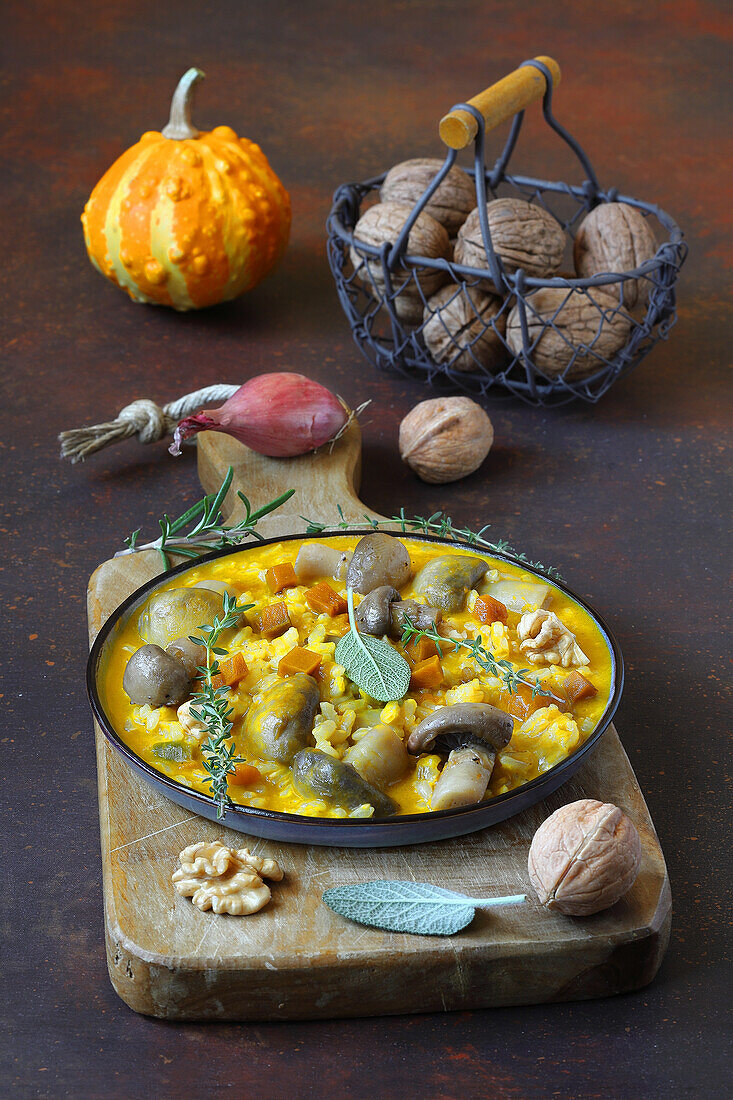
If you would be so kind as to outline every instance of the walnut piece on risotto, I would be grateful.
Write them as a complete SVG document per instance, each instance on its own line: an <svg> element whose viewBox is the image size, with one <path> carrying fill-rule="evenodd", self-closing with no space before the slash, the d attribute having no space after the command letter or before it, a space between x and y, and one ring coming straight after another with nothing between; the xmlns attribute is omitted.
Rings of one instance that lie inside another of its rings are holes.
<svg viewBox="0 0 733 1100"><path fill-rule="evenodd" d="M588 664L588 658L578 644L575 636L561 621L555 613L542 609L524 613L518 624L517 631L520 641L520 649L532 664L553 664L568 667L580 666Z"/></svg>
<svg viewBox="0 0 733 1100"><path fill-rule="evenodd" d="M179 894L191 897L194 904L203 911L211 909L217 914L245 915L260 911L269 901L272 893L261 876L277 881L283 880L283 872L275 860L259 858L251 854L247 848L235 850L218 841L197 843L186 848L179 855L180 866L173 874L172 881Z"/></svg>

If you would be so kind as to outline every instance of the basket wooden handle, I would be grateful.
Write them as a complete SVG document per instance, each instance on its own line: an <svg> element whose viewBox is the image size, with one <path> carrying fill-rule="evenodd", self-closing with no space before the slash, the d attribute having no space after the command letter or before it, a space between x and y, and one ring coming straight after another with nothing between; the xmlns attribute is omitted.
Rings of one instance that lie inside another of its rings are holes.
<svg viewBox="0 0 733 1100"><path fill-rule="evenodd" d="M546 80L544 74L533 66L527 65L517 69L473 98L467 101L469 105L476 108L484 117L487 131L492 129L543 96L546 90ZM475 139L478 129L478 122L468 111L457 109L444 116L439 125L440 137L449 148L462 149ZM554 59L544 56L534 58L545 65L551 72L553 87L557 87L561 79L560 67Z"/></svg>

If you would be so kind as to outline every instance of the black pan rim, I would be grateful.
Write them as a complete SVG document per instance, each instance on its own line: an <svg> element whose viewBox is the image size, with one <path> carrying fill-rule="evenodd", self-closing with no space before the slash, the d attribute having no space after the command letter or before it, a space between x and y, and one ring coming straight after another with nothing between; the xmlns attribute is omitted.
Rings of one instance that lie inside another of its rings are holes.
<svg viewBox="0 0 733 1100"><path fill-rule="evenodd" d="M469 551L506 562L558 588L581 606L599 627L609 648L613 664L613 690L594 732L577 750L538 777L510 791L474 806L399 816L392 818L320 818L233 804L227 807L227 814L243 819L272 820L306 827L310 824L325 828L371 829L388 826L390 831L422 822L458 819L469 821L473 815L485 816L488 808L502 805L536 791L551 783L566 771L575 772L583 758L595 748L614 718L622 694L625 676L623 658L618 642L600 614L586 601L563 582L555 581L508 553L498 552L456 539L449 539L439 536L398 530L387 532L415 542L429 542L450 547L462 547ZM226 547L181 564L152 578L133 592L119 605L102 626L91 648L86 668L86 688L92 712L105 737L124 758L155 785L185 794L187 798L210 808L216 805L213 797L170 778L155 769L125 744L106 715L97 687L97 670L108 638L127 612L155 588L169 582L172 578L220 558L248 552L269 544L311 538L357 537L374 533L374 527L347 530L324 530L312 535L303 532L258 539L244 546Z"/></svg>

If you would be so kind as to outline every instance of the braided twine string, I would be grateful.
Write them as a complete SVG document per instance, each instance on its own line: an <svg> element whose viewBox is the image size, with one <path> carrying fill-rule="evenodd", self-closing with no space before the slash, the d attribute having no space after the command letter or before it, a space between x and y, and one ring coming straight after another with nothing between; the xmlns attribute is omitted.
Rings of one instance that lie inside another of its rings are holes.
<svg viewBox="0 0 733 1100"><path fill-rule="evenodd" d="M125 406L113 421L92 426L63 431L58 437L61 447L61 457L70 459L72 464L83 460L90 454L136 435L140 443L146 444L156 442L172 434L181 419L208 405L226 401L239 389L240 385L215 384L197 390L161 407L150 399L138 399Z"/></svg>

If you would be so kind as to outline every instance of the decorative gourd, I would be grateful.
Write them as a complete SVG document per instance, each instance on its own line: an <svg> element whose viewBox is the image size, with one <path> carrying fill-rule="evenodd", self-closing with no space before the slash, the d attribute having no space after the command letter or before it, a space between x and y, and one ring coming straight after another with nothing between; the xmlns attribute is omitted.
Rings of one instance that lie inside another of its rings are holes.
<svg viewBox="0 0 733 1100"><path fill-rule="evenodd" d="M228 126L218 126L210 132L199 132L189 121L193 86L205 74L193 67L182 76L172 100L170 120L162 132L149 131L114 163L94 188L82 216L87 251L94 266L135 301L167 305L179 310L200 308L239 296L260 282L279 261L287 245L291 220L290 198L257 144L239 136Z"/></svg>

